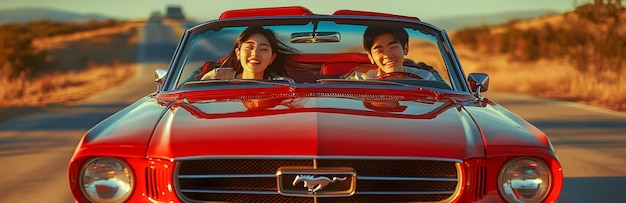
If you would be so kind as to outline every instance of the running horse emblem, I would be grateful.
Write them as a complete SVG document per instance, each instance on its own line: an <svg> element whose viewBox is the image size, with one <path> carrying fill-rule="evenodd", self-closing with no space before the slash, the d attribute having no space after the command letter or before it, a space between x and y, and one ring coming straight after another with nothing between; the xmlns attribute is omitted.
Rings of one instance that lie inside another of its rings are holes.
<svg viewBox="0 0 626 203"><path fill-rule="evenodd" d="M312 175L297 175L294 180L292 184L294 186L300 182L304 182L304 185L310 193L314 193L320 190L330 184L339 181L343 181L347 179L346 177L341 178L339 177L333 177L332 179L327 177L322 176L320 177L315 177Z"/></svg>

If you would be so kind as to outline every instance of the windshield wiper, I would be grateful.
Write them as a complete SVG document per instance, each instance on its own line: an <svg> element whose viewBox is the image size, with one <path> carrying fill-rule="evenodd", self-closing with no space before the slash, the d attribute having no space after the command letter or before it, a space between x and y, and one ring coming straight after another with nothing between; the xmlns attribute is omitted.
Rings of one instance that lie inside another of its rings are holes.
<svg viewBox="0 0 626 203"><path fill-rule="evenodd" d="M389 81L385 80L375 80L371 79L365 80L359 80L337 79L318 79L317 82L321 84L349 84L347 83L354 84L365 84L386 85L394 85L398 86L409 87L413 89L415 89L421 92L427 92L435 96L435 98L439 99L440 98L442 93L439 91L433 90L429 88L425 88L418 86L411 85L398 82Z"/></svg>

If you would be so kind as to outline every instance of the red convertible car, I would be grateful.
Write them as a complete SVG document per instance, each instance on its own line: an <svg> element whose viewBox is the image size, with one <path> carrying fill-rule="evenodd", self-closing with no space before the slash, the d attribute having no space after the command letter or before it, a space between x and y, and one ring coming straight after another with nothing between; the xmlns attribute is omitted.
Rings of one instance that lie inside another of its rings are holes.
<svg viewBox="0 0 626 203"><path fill-rule="evenodd" d="M482 95L489 88L489 77L482 73L464 73L457 55L446 32L415 17L373 12L339 10L331 14L315 14L303 6L228 10L218 19L202 23L185 31L167 70L156 70L157 90L102 121L85 134L69 163L69 184L76 202L392 202L556 202L562 189L563 177L558 158L547 136L534 126Z"/></svg>

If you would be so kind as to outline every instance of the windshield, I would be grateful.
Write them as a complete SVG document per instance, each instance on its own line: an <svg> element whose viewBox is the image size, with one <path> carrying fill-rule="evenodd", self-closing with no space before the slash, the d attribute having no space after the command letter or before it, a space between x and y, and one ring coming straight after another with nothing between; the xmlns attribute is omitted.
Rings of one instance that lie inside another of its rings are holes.
<svg viewBox="0 0 626 203"><path fill-rule="evenodd" d="M441 31L420 23L411 24L404 22L378 22L366 23L359 21L328 19L320 19L313 21L268 21L258 25L238 23L208 23L198 26L187 33L177 52L177 57L169 71L174 75L168 86L171 90L189 87L190 83L196 85L210 83L198 81L215 80L226 81L233 79L253 79L259 81L273 81L277 79L296 84L313 84L322 85L336 82L328 82L337 79L345 79L357 84L370 80L387 80L412 85L455 90L455 76L460 74L442 40ZM399 28L408 35L408 42L404 43L397 34L377 35L366 42L364 34L371 27L381 26ZM243 84L239 81L219 83L231 85ZM264 34L263 30L270 30L275 36Z"/></svg>

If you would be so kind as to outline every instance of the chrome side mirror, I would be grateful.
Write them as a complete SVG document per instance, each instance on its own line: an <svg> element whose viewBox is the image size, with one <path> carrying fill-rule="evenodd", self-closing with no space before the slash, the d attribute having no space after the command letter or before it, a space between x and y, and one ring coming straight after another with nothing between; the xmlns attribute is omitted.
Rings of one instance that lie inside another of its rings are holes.
<svg viewBox="0 0 626 203"><path fill-rule="evenodd" d="M157 70L159 69L155 70L155 77L154 81L157 83L157 91L159 91L163 85L164 79L165 75L166 77L167 71L165 70Z"/></svg>
<svg viewBox="0 0 626 203"><path fill-rule="evenodd" d="M485 92L488 90L489 84L489 77L487 74L483 73L470 73L468 77L468 79L471 91L474 93L476 97L481 97L479 92Z"/></svg>

